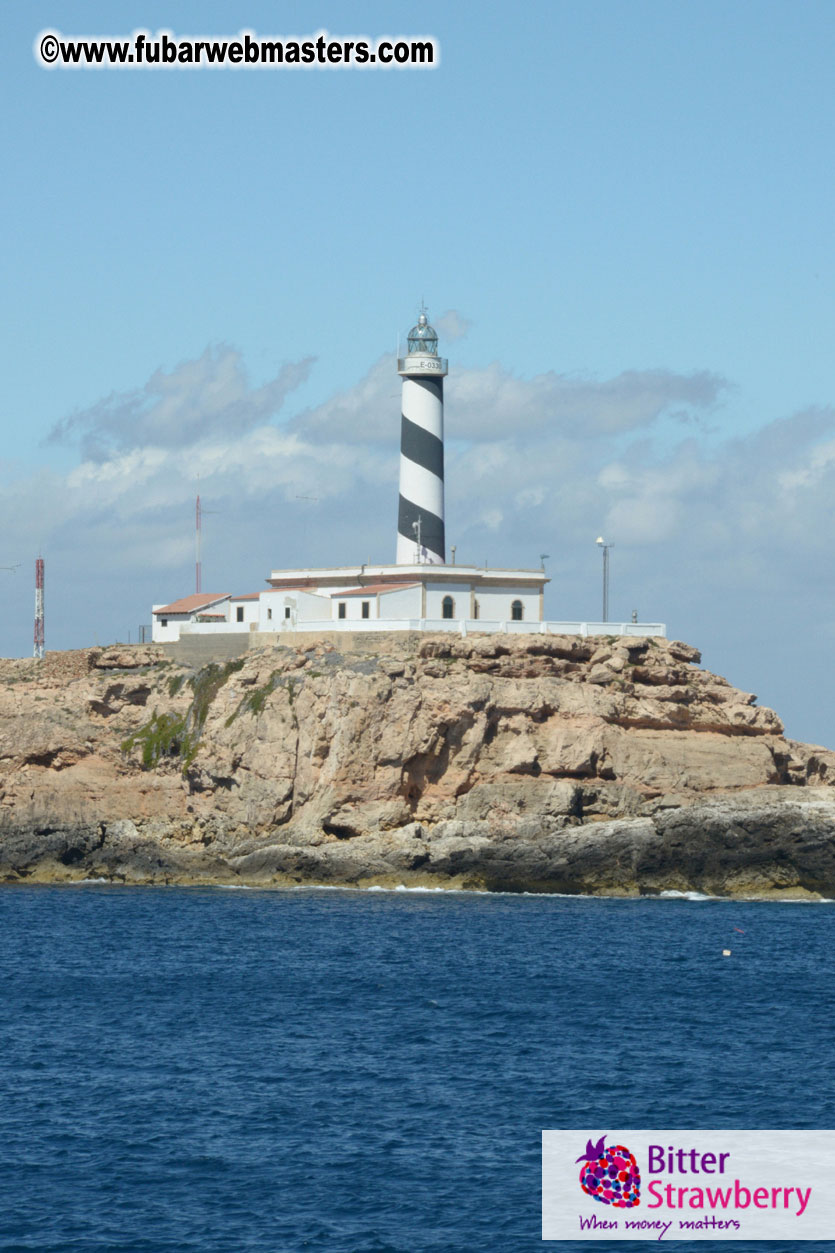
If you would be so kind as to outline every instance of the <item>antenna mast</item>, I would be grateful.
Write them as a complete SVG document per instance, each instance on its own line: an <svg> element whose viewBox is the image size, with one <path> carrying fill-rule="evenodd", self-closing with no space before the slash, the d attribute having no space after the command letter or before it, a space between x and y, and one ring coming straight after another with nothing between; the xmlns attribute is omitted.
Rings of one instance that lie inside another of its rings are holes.
<svg viewBox="0 0 835 1253"><path fill-rule="evenodd" d="M33 654L35 658L42 659L44 655L44 560L40 556L35 562L35 607L34 630L34 649Z"/></svg>
<svg viewBox="0 0 835 1253"><path fill-rule="evenodd" d="M195 592L200 593L202 589L201 586L202 572L201 551L202 526L200 494L196 496L195 523L195 535L196 551L195 574Z"/></svg>

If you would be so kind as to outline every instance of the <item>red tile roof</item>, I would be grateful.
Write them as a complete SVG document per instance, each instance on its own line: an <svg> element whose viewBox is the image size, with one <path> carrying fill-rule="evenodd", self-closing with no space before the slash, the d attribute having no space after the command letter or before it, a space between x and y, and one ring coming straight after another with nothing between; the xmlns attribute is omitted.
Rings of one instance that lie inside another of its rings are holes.
<svg viewBox="0 0 835 1253"><path fill-rule="evenodd" d="M218 602L229 598L229 594L213 594L195 593L152 611L157 615L185 613L190 613L201 608L216 604Z"/></svg>
<svg viewBox="0 0 835 1253"><path fill-rule="evenodd" d="M231 597L232 602L255 600L260 598L261 593L260 591Z"/></svg>
<svg viewBox="0 0 835 1253"><path fill-rule="evenodd" d="M421 586L419 582L409 583L377 583L345 591L331 593L332 598L371 596Z"/></svg>

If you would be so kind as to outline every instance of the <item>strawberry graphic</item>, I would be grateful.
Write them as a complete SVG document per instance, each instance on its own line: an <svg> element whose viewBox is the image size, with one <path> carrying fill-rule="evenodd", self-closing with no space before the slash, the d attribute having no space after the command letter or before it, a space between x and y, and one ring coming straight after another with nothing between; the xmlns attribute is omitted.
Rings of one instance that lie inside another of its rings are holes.
<svg viewBox="0 0 835 1253"><path fill-rule="evenodd" d="M583 1191L599 1202L619 1208L631 1208L640 1204L640 1173L635 1157L626 1146L619 1145L604 1147L605 1135L595 1144L589 1138L584 1154L576 1160L582 1163L579 1179Z"/></svg>

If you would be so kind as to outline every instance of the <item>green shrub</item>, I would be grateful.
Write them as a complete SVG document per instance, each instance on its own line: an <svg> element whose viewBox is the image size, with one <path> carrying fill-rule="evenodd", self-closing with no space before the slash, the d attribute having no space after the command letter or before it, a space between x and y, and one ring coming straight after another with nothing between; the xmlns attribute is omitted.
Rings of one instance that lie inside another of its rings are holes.
<svg viewBox="0 0 835 1253"><path fill-rule="evenodd" d="M144 769L154 768L162 758L181 758L183 774L192 763L200 747L200 739L210 707L220 689L231 675L242 668L244 660L240 659L221 665L211 663L188 680L194 696L185 714L153 714L150 721L123 742L120 749L127 754L140 745L142 750L142 765ZM173 676L168 685L169 695L173 697L182 687L185 676Z"/></svg>

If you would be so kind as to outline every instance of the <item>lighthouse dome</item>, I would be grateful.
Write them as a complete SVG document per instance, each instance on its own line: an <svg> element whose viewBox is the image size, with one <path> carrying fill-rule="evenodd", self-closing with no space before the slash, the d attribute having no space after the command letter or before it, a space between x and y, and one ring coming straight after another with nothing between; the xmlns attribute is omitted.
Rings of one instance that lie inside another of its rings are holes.
<svg viewBox="0 0 835 1253"><path fill-rule="evenodd" d="M421 313L417 323L410 331L408 335L408 351L410 355L418 353L437 355L438 337L436 332L429 323L425 314Z"/></svg>

